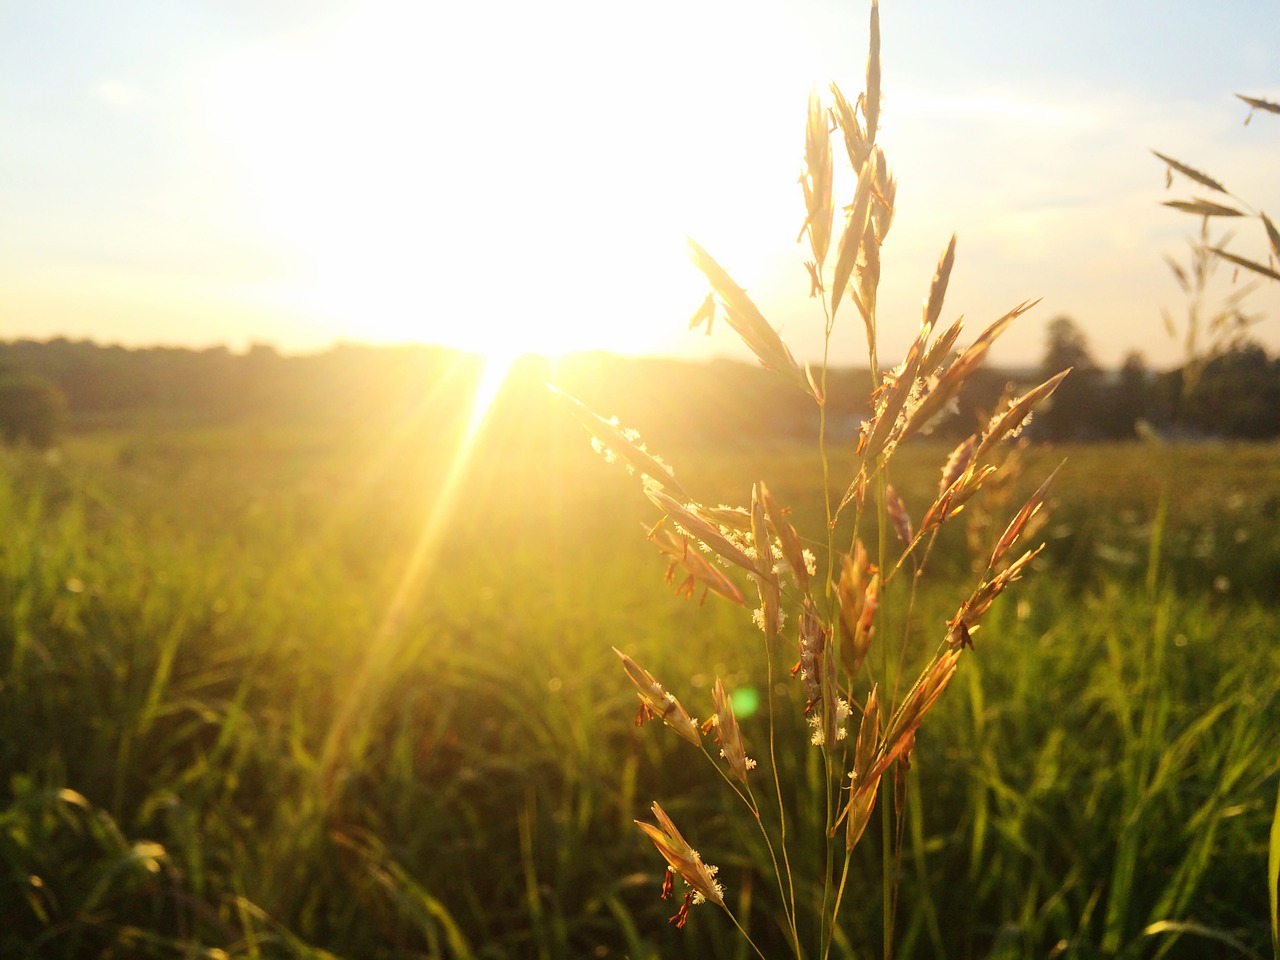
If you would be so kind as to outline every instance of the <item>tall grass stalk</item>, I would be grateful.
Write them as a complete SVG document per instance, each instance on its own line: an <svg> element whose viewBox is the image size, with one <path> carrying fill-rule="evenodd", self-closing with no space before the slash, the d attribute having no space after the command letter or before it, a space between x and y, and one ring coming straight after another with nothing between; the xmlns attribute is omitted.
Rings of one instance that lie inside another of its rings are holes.
<svg viewBox="0 0 1280 960"><path fill-rule="evenodd" d="M882 245L893 221L897 185L877 140L881 97L879 16L872 0L865 90L852 102L833 84L828 102L811 93L806 116L802 185L811 297L819 302L825 337L820 369L800 365L745 291L704 248L690 239L691 257L712 288L690 327L723 319L764 366L812 398L816 415L825 530L799 532L764 480L755 481L743 507L707 506L683 488L673 469L648 449L637 433L568 401L598 451L640 475L643 491L662 514L648 535L668 561L667 579L686 595L710 595L749 608L763 636L769 805L757 802L753 786L761 777L720 679L710 719L701 725L663 683L626 653L617 652L641 700L637 723L659 719L708 759L754 822L773 863L778 922L793 956L827 958L846 938L839 924L857 848L880 801L881 954L892 958L915 738L1000 593L1027 570L1041 548L1015 549L1041 519L1047 481L1008 522L946 624L918 624L911 614L938 534L979 493L1038 404L1052 393L1065 372L1008 401L984 426L952 451L917 523L892 484L894 456L901 443L930 431L984 359L991 344L1031 303L1016 306L959 352L960 323L936 333L956 253L954 236L945 248L928 291L918 335L896 367L882 368L877 301ZM852 473L838 488L830 475L832 445L855 442L831 436L827 408L828 363L840 319L861 320L874 389L856 443ZM696 903L720 906L757 955L765 956L731 908L717 870L703 861L658 803L653 804L657 824L637 821L667 863L661 895L673 898L678 880L684 897L671 922L683 927ZM797 747L780 741L782 712L794 702L775 682L788 663L819 760L820 811L798 812L779 758ZM856 182L837 231L832 137L837 134ZM912 829L915 863L923 862L918 819ZM815 834L797 837L794 829L815 822ZM875 538L872 554L863 545L868 526ZM784 639L796 645L796 654L783 651ZM704 743L713 734L719 757Z"/></svg>

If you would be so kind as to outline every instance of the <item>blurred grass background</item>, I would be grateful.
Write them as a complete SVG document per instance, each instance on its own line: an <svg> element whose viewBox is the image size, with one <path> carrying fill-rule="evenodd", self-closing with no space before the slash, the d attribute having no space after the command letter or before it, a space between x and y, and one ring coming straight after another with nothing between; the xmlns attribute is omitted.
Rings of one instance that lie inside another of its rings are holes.
<svg viewBox="0 0 1280 960"><path fill-rule="evenodd" d="M173 425L137 418L77 434L54 453L0 452L0 953L4 957L745 957L725 917L700 909L680 932L667 925L659 859L631 823L657 798L723 877L730 902L763 947L783 944L766 856L715 777L660 727L634 727L635 699L609 647L625 648L703 716L717 675L731 687L763 687L759 635L744 612L709 600L703 609L673 596L642 528L657 519L632 479L593 456L583 433L531 378L510 385L472 444L456 397L358 421ZM1280 449L1268 445L1113 445L1028 449L1023 497L1065 456L1037 570L993 609L954 683L922 731L910 775L916 801L902 875L899 957L1263 956L1268 950L1266 842L1279 776ZM682 410L622 410L702 501L741 503L761 478L811 531L822 512L812 443L681 430ZM880 910L874 840L861 847L838 944L842 957L879 954ZM819 829L817 753L804 743L799 702L784 723L778 758L787 788ZM925 443L903 449L894 483L917 515L926 506L949 446ZM970 584L962 531L957 525L937 560L957 588L922 597L913 615L940 628ZM1163 573L1156 591L1145 586L1152 521L1165 482L1172 484ZM749 752L763 759L763 717L742 717ZM819 875L819 852L799 846L797 874ZM610 401L579 383L584 399L608 416Z"/></svg>

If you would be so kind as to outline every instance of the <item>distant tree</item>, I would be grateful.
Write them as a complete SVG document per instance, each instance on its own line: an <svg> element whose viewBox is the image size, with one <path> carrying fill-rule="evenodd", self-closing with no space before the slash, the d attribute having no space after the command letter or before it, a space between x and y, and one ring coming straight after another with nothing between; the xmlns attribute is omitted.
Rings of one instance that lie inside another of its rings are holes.
<svg viewBox="0 0 1280 960"><path fill-rule="evenodd" d="M1106 401L1098 412L1098 427L1102 436L1111 439L1132 439L1135 435L1135 423L1150 416L1150 400L1152 377L1141 353L1134 351L1128 354L1123 362L1116 379L1107 391Z"/></svg>
<svg viewBox="0 0 1280 960"><path fill-rule="evenodd" d="M25 443L44 450L52 445L66 423L67 399L58 387L50 381L29 373L0 374L0 436L7 445Z"/></svg>
<svg viewBox="0 0 1280 960"><path fill-rule="evenodd" d="M1044 379L1070 367L1071 372L1055 391L1047 408L1037 415L1037 434L1042 438L1056 441L1084 439L1096 433L1095 416L1100 406L1101 375L1099 369L1091 354L1086 336L1073 319L1060 315L1049 323L1046 351L1041 366L1041 375Z"/></svg>
<svg viewBox="0 0 1280 960"><path fill-rule="evenodd" d="M1184 415L1186 425L1204 434L1251 439L1264 439L1280 435L1280 359L1271 359L1260 345L1250 342L1220 355L1209 361L1202 370L1194 389L1189 395Z"/></svg>

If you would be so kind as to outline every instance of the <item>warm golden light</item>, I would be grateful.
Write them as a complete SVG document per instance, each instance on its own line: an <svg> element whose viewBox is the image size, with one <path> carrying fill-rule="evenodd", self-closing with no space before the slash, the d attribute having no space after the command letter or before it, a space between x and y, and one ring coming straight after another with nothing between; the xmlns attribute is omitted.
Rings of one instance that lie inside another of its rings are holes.
<svg viewBox="0 0 1280 960"><path fill-rule="evenodd" d="M483 15L458 6L446 12L386 1L362 6L328 33L293 45L261 45L224 57L205 79L210 121L257 198L261 229L296 255L295 272L281 298L360 342L437 342L494 357L593 349L624 353L658 353L687 344L686 320L705 294L705 284L686 259L684 237L711 223L726 236L717 249L771 231L759 223L776 215L759 202L758 167L732 162L733 137L765 123L770 111L790 117L806 94L808 77L777 40L792 27L782 14L750 20L760 37L732 37L748 48L765 40L784 55L761 67L758 90L728 90L724 77L723 22L710 7L671 5L670 19L653 11L631 21L626 45L583 44L572 58L547 58L529 38L545 29L541 15L599 21L596 5L568 3L541 13L511 3ZM795 141L769 147L778 167L791 176L799 159ZM784 234L795 226L793 205L784 212ZM457 41L483 34L478 60L476 44ZM660 69L652 51L664 51Z"/></svg>

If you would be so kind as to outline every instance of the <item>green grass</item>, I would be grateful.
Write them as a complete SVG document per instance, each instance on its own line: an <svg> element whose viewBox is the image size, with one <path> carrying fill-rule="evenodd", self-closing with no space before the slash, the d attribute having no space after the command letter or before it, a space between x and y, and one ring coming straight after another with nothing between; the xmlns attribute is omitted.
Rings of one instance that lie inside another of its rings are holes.
<svg viewBox="0 0 1280 960"><path fill-rule="evenodd" d="M766 852L727 812L726 791L677 738L631 723L637 704L609 646L624 647L705 716L715 675L734 687L760 687L758 634L738 611L710 600L702 611L672 595L641 526L656 519L627 477L593 458L584 436L531 396L490 426L463 473L449 481L459 431L425 410L360 434L262 428L113 432L76 437L56 461L11 450L0 457L0 917L0 956L469 957L742 957L743 946L723 915L697 910L683 931L667 926L657 856L632 824L656 797L721 873L735 913L767 950L784 944ZM916 795L902 877L899 957L1265 955L1270 941L1267 852L1280 766L1280 649L1276 645L1280 450L1262 447L1184 449L1173 493L1162 587L1145 591L1146 547L1166 454L1142 446L1030 451L1032 478L1067 454L1040 568L994 609L920 739L908 786ZM780 444L755 450L656 444L703 499L741 501L760 477L801 516L820 510L811 449ZM873 956L881 933L875 858L859 849L839 955ZM794 716L781 718L783 782L803 808L821 782ZM939 448L904 448L894 481L905 497L934 485ZM940 628L961 591L922 598L915 615ZM944 566L957 581L968 574L962 537L952 537ZM750 751L766 728L760 716L741 718ZM423 542L417 576L403 578Z"/></svg>

